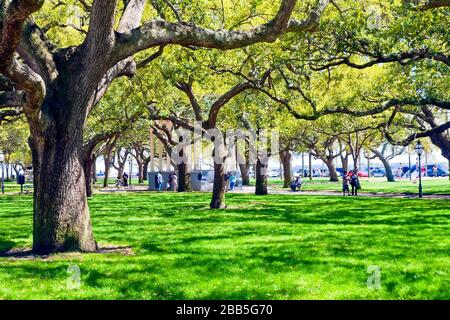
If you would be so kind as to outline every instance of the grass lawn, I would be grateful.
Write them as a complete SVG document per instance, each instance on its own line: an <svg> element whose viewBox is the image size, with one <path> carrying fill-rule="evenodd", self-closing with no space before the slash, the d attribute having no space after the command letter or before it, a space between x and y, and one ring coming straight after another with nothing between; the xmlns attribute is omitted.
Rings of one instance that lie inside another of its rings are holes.
<svg viewBox="0 0 450 320"><path fill-rule="evenodd" d="M387 182L385 178L361 178L360 181L362 187L361 192L378 193L403 193L407 194L418 193L418 182L407 180L402 180L394 182ZM423 181L423 190L424 194L450 194L450 182L447 176L443 178L425 178ZM303 190L308 191L341 191L342 187L342 182L329 182L328 178L315 178L311 181L306 178L304 182ZM268 180L268 185L277 188L282 188L283 184L282 180L277 178L273 178Z"/></svg>
<svg viewBox="0 0 450 320"><path fill-rule="evenodd" d="M135 254L59 254L47 259L35 260L0 258L0 299L240 299L450 299L450 200L398 199L273 195L261 197L241 194L227 194L228 210L212 211L208 209L210 194L204 193L181 194L171 193L122 193L118 194L97 194L90 202L95 236L99 243L131 246ZM0 251L32 245L32 196L6 195L0 198ZM81 273L81 288L71 290L67 289L68 267L73 264L79 266ZM381 267L381 290L367 288L368 267L373 265Z"/></svg>

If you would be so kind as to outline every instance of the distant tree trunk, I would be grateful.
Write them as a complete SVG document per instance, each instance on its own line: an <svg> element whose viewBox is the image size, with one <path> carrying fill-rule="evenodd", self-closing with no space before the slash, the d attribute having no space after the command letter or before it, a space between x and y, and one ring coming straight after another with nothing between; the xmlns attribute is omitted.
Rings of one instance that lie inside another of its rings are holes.
<svg viewBox="0 0 450 320"><path fill-rule="evenodd" d="M245 186L249 186L250 184L249 170L250 168L250 160L249 158L250 156L248 148L248 143L246 140L246 149L244 153L244 158L242 158L242 156L237 150L237 157L241 174L242 180L242 185Z"/></svg>
<svg viewBox="0 0 450 320"><path fill-rule="evenodd" d="M118 177L122 177L124 175L125 167L125 163L123 163L123 164L119 166L118 173Z"/></svg>
<svg viewBox="0 0 450 320"><path fill-rule="evenodd" d="M14 164L12 167L14 171L16 176L18 176L19 172L19 169L17 168L17 164Z"/></svg>
<svg viewBox="0 0 450 320"><path fill-rule="evenodd" d="M151 159L149 157L145 159L144 164L143 170L144 172L143 181L147 181L148 179L148 167L150 163Z"/></svg>
<svg viewBox="0 0 450 320"><path fill-rule="evenodd" d="M337 172L336 171L336 170L333 159L325 159L324 162L326 165L329 171L330 176L330 180L331 182L335 182L339 181Z"/></svg>
<svg viewBox="0 0 450 320"><path fill-rule="evenodd" d="M249 170L250 166L246 164L239 164L239 166L242 178L242 182L243 186L248 186L250 185Z"/></svg>
<svg viewBox="0 0 450 320"><path fill-rule="evenodd" d="M284 179L283 188L289 188L292 180L292 168L291 163L292 155L290 151L289 150L285 150L280 152L280 158L282 163L283 169L283 175Z"/></svg>
<svg viewBox="0 0 450 320"><path fill-rule="evenodd" d="M6 166L6 171L5 169L6 173L6 181L12 181L10 180L9 167L9 162L5 164Z"/></svg>
<svg viewBox="0 0 450 320"><path fill-rule="evenodd" d="M214 177L213 192L212 199L210 205L210 209L221 209L226 207L225 200L225 165L223 160L223 163L214 163Z"/></svg>
<svg viewBox="0 0 450 320"><path fill-rule="evenodd" d="M144 165L143 161L139 160L138 162L137 160L138 170L138 183L141 184L144 182Z"/></svg>
<svg viewBox="0 0 450 320"><path fill-rule="evenodd" d="M125 170L126 160L128 158L129 152L130 151L126 150L124 155L122 160L121 158L120 151L120 149L119 149L116 156L117 164L116 166L115 162L112 162L113 159L111 157L111 163L118 172L118 177L122 177L124 173Z"/></svg>
<svg viewBox="0 0 450 320"><path fill-rule="evenodd" d="M347 154L344 156L342 155L340 156L343 170L346 172L348 172L348 164L349 154Z"/></svg>
<svg viewBox="0 0 450 320"><path fill-rule="evenodd" d="M185 192L192 191L191 180L191 174L188 169L188 166L183 162L177 165L178 175L178 192Z"/></svg>
<svg viewBox="0 0 450 320"><path fill-rule="evenodd" d="M359 157L357 156L353 156L353 169L358 169L358 163Z"/></svg>
<svg viewBox="0 0 450 320"><path fill-rule="evenodd" d="M93 193L93 175L95 159L95 155L93 154L85 154L83 162L85 179L86 183L86 196L88 197L92 197Z"/></svg>
<svg viewBox="0 0 450 320"><path fill-rule="evenodd" d="M97 182L97 173L96 175L97 168L96 170L97 166L96 168L97 157L96 156L94 160L92 174L93 184Z"/></svg>
<svg viewBox="0 0 450 320"><path fill-rule="evenodd" d="M385 169L387 181L390 182L395 182L395 178L388 160L385 158L381 152L375 149L371 149L375 156L379 158L381 162L382 162Z"/></svg>
<svg viewBox="0 0 450 320"><path fill-rule="evenodd" d="M112 160L112 154L107 152L108 153L103 154L105 167L104 176L103 186L104 188L108 187L108 183L110 171ZM121 174L120 176L122 176Z"/></svg>
<svg viewBox="0 0 450 320"><path fill-rule="evenodd" d="M255 169L256 176L255 195L266 195L268 194L267 183L267 162L266 164L262 163L260 158L258 157L256 164L256 171Z"/></svg>

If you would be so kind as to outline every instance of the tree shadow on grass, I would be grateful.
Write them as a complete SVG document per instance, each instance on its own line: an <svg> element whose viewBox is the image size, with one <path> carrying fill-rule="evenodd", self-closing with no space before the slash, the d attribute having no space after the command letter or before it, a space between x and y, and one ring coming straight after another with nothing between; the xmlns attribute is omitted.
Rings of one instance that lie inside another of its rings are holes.
<svg viewBox="0 0 450 320"><path fill-rule="evenodd" d="M133 255L132 247L128 246L121 246L107 245L101 246L94 252L87 252L87 253L75 251L71 251L62 253L46 254L38 254L34 252L29 248L14 248L15 243L11 241L12 245L5 250L0 250L0 258L24 259L25 260L43 259L56 258L70 258L76 255L89 254L120 254L125 256L129 255ZM2 242L0 242L0 247L1 249Z"/></svg>
<svg viewBox="0 0 450 320"><path fill-rule="evenodd" d="M6 240L0 240L0 255L1 257L4 252L7 252L13 248L15 247L16 243L12 241Z"/></svg>

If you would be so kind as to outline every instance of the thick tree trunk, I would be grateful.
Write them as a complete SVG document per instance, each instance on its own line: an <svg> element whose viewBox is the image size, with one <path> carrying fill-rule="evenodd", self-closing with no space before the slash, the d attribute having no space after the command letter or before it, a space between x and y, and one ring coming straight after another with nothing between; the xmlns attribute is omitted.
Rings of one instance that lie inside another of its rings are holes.
<svg viewBox="0 0 450 320"><path fill-rule="evenodd" d="M430 137L431 142L441 150L441 152L442 156L446 158L449 162L450 160L450 140L446 137L444 133L439 133L441 134L437 134Z"/></svg>
<svg viewBox="0 0 450 320"><path fill-rule="evenodd" d="M385 169L387 181L390 182L395 182L395 178L388 160L385 158L381 152L375 149L370 150L375 154L376 158L377 156L381 162L382 162Z"/></svg>
<svg viewBox="0 0 450 320"><path fill-rule="evenodd" d="M255 173L256 175L255 195L266 195L268 194L267 183L267 164L263 164L259 158L257 160Z"/></svg>
<svg viewBox="0 0 450 320"><path fill-rule="evenodd" d="M333 159L325 159L324 162L326 165L329 171L330 176L330 180L331 182L335 182L339 181L337 172L336 171L336 170Z"/></svg>
<svg viewBox="0 0 450 320"><path fill-rule="evenodd" d="M218 209L226 207L225 202L225 163L214 163L214 177L213 192L212 199L210 205L210 209Z"/></svg>
<svg viewBox="0 0 450 320"><path fill-rule="evenodd" d="M178 175L178 192L185 192L192 191L191 180L191 174L188 169L188 166L184 163L182 163L177 165Z"/></svg>
<svg viewBox="0 0 450 320"><path fill-rule="evenodd" d="M33 237L33 251L40 254L47 254L52 252L76 250L89 252L97 250L97 246L93 236L89 211L86 194L86 176L83 168L82 131L82 125L71 123L67 124L55 123L51 131L39 136L36 132L30 140L30 145L33 157L34 183L34 214Z"/></svg>
<svg viewBox="0 0 450 320"><path fill-rule="evenodd" d="M283 169L283 180L284 178L283 188L289 188L292 180L292 168L291 163L292 155L290 151L289 150L285 150L280 152L280 158L282 163Z"/></svg>

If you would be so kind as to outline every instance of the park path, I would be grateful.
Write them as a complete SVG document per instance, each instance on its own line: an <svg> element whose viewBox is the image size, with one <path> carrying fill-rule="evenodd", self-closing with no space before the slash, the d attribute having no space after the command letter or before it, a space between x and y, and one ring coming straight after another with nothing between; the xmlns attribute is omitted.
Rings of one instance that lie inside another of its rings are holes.
<svg viewBox="0 0 450 320"><path fill-rule="evenodd" d="M268 191L270 195L271 194L294 195L313 196L343 196L341 191L301 191L293 192L289 190L285 190L272 188L269 187ZM365 197L370 197L393 198L418 198L418 194L394 193L384 193L358 192L358 196ZM450 199L450 194L436 194L432 195L424 195L423 198L442 199ZM243 187L242 193L247 193L249 194L254 193L254 187Z"/></svg>
<svg viewBox="0 0 450 320"><path fill-rule="evenodd" d="M338 191L303 191L293 192L289 190L285 190L277 188L274 188L269 186L268 193L274 195L308 196L338 196L342 197L342 193ZM358 195L360 197L368 197L391 198L418 198L418 194L392 193L381 193L359 192ZM141 192L148 191L146 186L133 186L130 188L114 188L100 189L99 191L103 193L128 192ZM255 189L251 186L249 187L245 186L241 188L229 193L244 194L253 194ZM450 194L436 194L432 195L424 195L424 198L431 199L450 199ZM204 192L212 192L210 191L201 191Z"/></svg>

